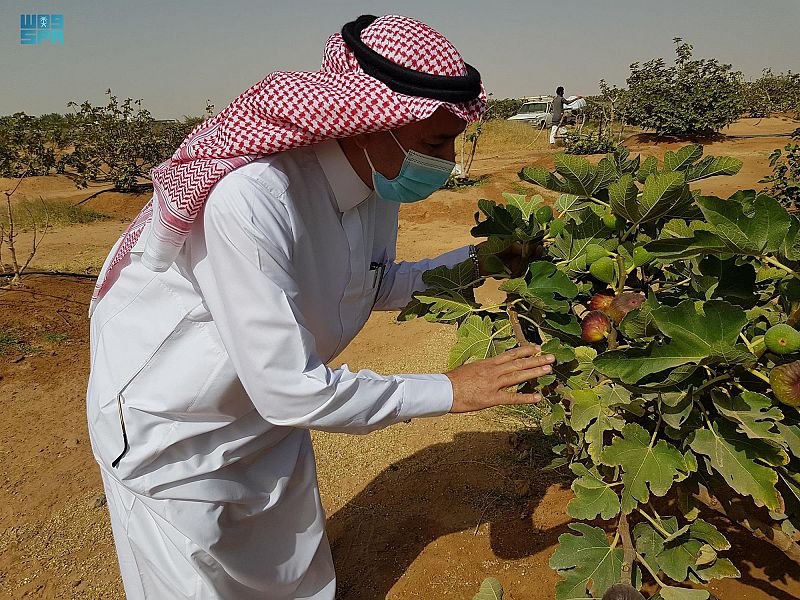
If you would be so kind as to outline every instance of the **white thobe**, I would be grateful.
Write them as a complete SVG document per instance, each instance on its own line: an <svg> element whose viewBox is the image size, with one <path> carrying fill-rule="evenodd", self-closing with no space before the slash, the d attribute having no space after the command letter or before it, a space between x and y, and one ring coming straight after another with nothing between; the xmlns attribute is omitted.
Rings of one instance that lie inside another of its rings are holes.
<svg viewBox="0 0 800 600"><path fill-rule="evenodd" d="M361 434L411 418L444 414L452 407L452 385L444 374L380 375L368 370L352 372L346 364L334 370L325 365L342 351L364 325L372 309L401 309L423 285L421 273L438 265L452 266L469 258L467 245L431 260L395 263L399 204L375 197L353 170L335 140L259 159L229 173L214 186L176 262L164 273L154 273L141 264L141 252L150 229L144 231L120 277L94 309L91 319L91 370L87 402L92 447L103 476L126 593L129 599L333 599L335 578L318 488L309 429Z"/></svg>

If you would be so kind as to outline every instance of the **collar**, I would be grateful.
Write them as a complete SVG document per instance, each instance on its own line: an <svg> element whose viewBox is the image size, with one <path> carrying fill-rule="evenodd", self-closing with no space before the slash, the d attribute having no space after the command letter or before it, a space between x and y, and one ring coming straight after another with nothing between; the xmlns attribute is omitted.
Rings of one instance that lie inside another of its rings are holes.
<svg viewBox="0 0 800 600"><path fill-rule="evenodd" d="M329 139L314 145L313 149L332 190L340 211L345 212L353 208L365 200L372 194L372 190L367 187L351 166L344 153L335 139Z"/></svg>

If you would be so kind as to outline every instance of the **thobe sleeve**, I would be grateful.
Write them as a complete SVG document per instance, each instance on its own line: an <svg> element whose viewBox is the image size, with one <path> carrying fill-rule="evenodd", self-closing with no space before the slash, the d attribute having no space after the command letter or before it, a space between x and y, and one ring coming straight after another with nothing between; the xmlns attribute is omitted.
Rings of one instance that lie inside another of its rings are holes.
<svg viewBox="0 0 800 600"><path fill-rule="evenodd" d="M452 267L464 261L469 259L469 244L443 254L435 258L412 262L389 263L383 276L375 305L373 310L399 310L403 308L409 303L414 292L426 290L427 285L421 280L424 272L442 265Z"/></svg>
<svg viewBox="0 0 800 600"><path fill-rule="evenodd" d="M291 248L291 226L279 200L271 199L265 203L265 190L245 177L229 176L220 181L205 206L203 221L207 255L193 270L223 344L248 395L263 418L272 424L337 432L364 433L415 417L440 415L448 412L452 404L452 383L444 374L415 374L382 376L367 369L351 373L346 364L333 370L323 363L316 351L314 336L306 326L307 320L285 289L290 289L295 276L287 248ZM259 211L265 206L277 223L269 232L272 239L267 240L253 223L252 200L258 195Z"/></svg>

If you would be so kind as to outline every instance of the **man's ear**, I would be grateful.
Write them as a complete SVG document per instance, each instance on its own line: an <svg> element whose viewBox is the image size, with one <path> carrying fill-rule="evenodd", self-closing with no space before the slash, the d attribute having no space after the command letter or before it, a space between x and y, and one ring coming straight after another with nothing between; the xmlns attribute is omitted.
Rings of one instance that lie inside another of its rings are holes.
<svg viewBox="0 0 800 600"><path fill-rule="evenodd" d="M359 134L351 138L357 147L362 150L366 149L366 147L370 140L372 134Z"/></svg>

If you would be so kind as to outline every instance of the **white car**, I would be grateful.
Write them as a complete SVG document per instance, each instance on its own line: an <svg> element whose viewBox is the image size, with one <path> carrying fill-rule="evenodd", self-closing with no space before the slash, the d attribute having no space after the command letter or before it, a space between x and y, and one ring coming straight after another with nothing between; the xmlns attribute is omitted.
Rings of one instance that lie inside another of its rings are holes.
<svg viewBox="0 0 800 600"><path fill-rule="evenodd" d="M507 119L511 121L524 121L540 128L549 127L552 123L552 96L537 96L525 98L524 103L515 115ZM566 99L572 103L564 105L565 111L564 120L565 124L574 121L574 113L586 107L586 101L573 96Z"/></svg>

